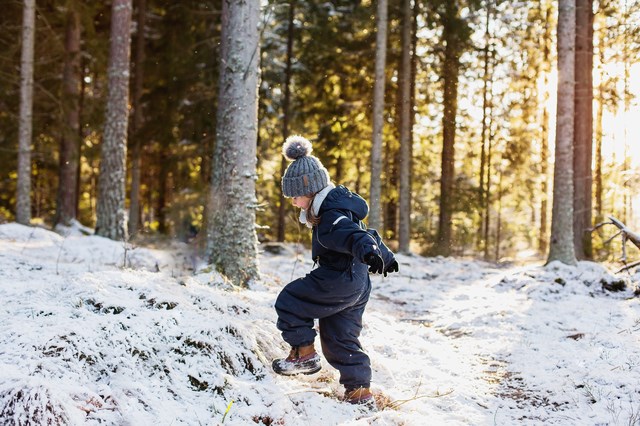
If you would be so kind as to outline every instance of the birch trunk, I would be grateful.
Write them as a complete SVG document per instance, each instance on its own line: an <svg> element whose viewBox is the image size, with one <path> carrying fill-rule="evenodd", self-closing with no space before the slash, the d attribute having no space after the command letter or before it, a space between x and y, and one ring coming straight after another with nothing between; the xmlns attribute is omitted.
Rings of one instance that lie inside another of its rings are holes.
<svg viewBox="0 0 640 426"><path fill-rule="evenodd" d="M16 219L17 223L28 225L31 220L31 154L32 132L33 88L34 35L35 31L35 0L24 0L22 35L20 99L19 135L18 168L17 186Z"/></svg>
<svg viewBox="0 0 640 426"><path fill-rule="evenodd" d="M260 5L257 1L237 2L223 1L222 17L221 57L217 114L216 143L209 211L207 250L209 259L216 269L236 284L245 286L259 277L257 258L257 241L255 225L257 199L255 191L256 173L257 108L259 70L259 33L258 28Z"/></svg>
<svg viewBox="0 0 640 426"><path fill-rule="evenodd" d="M98 190L96 234L105 237L116 240L124 240L128 239L127 230L127 214L125 208L125 190L129 86L130 38L132 7L131 0L114 0L112 7L110 52L108 74L108 97L106 111L105 126L101 151L101 158Z"/></svg>
<svg viewBox="0 0 640 426"><path fill-rule="evenodd" d="M557 36L558 42L558 83L557 106L555 160L554 167L552 221L548 262L557 261L571 265L577 264L574 250L573 213L573 143L574 123L575 47L575 0L559 0L559 6Z"/></svg>

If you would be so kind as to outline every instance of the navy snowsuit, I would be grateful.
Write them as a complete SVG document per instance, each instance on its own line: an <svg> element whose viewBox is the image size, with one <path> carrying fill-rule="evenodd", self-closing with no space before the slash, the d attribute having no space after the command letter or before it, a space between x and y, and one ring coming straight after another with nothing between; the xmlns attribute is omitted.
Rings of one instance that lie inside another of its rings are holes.
<svg viewBox="0 0 640 426"><path fill-rule="evenodd" d="M370 387L371 376L370 359L363 350L358 338L362 329L362 318L371 290L371 284L364 258L368 253L374 252L383 257L386 266L394 260L393 253L378 239L361 227L360 222L368 213L368 205L364 199L342 186L330 190L319 209L320 223L312 229L312 256L318 267L303 277L293 281L284 287L277 299L275 306L278 316L277 326L286 342L293 347L311 345L315 340L314 319L319 318L320 339L325 359L340 372L340 383L347 388Z"/></svg>

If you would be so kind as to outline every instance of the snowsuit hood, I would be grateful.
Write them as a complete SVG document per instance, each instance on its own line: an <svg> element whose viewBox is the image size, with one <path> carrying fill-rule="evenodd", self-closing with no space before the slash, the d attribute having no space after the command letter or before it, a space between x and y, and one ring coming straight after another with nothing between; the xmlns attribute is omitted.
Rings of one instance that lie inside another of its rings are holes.
<svg viewBox="0 0 640 426"><path fill-rule="evenodd" d="M362 220L368 215L369 209L367 202L357 194L352 192L345 187L341 185L330 191L322 203L319 210L319 215L321 215L325 212L334 209L351 212L353 216L353 219Z"/></svg>

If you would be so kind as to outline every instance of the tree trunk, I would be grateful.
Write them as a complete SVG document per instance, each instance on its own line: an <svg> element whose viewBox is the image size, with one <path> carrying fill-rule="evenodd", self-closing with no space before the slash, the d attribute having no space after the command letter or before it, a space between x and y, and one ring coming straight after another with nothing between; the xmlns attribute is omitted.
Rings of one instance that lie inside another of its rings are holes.
<svg viewBox="0 0 640 426"><path fill-rule="evenodd" d="M20 98L19 139L18 164L16 213L16 221L21 224L29 225L31 218L31 158L33 95L33 72L34 50L35 18L35 0L24 0L21 59Z"/></svg>
<svg viewBox="0 0 640 426"><path fill-rule="evenodd" d="M557 261L571 265L577 264L574 250L573 225L573 171L571 166L566 165L573 165L573 151L572 147L574 127L575 43L575 0L559 0L559 6L557 35L558 45L558 84L555 157L551 238L548 262Z"/></svg>
<svg viewBox="0 0 640 426"><path fill-rule="evenodd" d="M604 34L600 34L598 50L599 52L599 72L598 101L596 113L595 134L595 205L596 223L601 223L604 219L602 200L603 185L602 182L602 150L603 128L603 119L605 100L605 76L604 63L605 59L604 54L605 49Z"/></svg>
<svg viewBox="0 0 640 426"><path fill-rule="evenodd" d="M159 178L157 184L158 185L157 192L156 218L158 223L158 233L166 235L168 231L167 220L168 198L168 191L169 187L168 182L170 168L168 163L169 161L168 147L162 146L160 148L160 152L158 156L160 158L159 167Z"/></svg>
<svg viewBox="0 0 640 426"><path fill-rule="evenodd" d="M545 29L543 39L543 54L542 63L544 76L543 85L545 92L543 98L543 107L541 129L541 167L540 172L542 179L541 178L540 231L538 243L539 253L546 253L548 248L548 233L547 229L548 217L548 169L549 147L549 114L547 106L550 95L548 90L551 36L551 28L550 24L551 16L551 7L547 5L544 14ZM542 8L543 3L541 0L540 4Z"/></svg>
<svg viewBox="0 0 640 426"><path fill-rule="evenodd" d="M410 92L411 86L411 43L412 15L411 0L404 0L403 7L402 42L402 67L403 77L401 81L400 94L401 98L400 133L400 162L399 215L399 252L406 253L410 253L410 200L411 142L411 96Z"/></svg>
<svg viewBox="0 0 640 426"><path fill-rule="evenodd" d="M388 16L388 7L387 0L378 0L377 11L375 78L373 100L373 132L372 137L371 160L370 211L368 224L371 228L378 229L382 228L382 195L381 187L382 165L382 155L384 120L384 102L386 75L385 71L386 63L387 36Z"/></svg>
<svg viewBox="0 0 640 426"><path fill-rule="evenodd" d="M67 14L67 19L65 41L65 60L63 74L63 94L62 101L65 124L63 128L60 146L60 159L59 180L55 224L70 225L72 220L76 219L77 213L79 152L80 146L80 117L79 102L81 82L80 63L80 41L81 33L79 13L71 7Z"/></svg>
<svg viewBox="0 0 640 426"><path fill-rule="evenodd" d="M129 227L128 229L131 236L135 236L138 232L140 224L140 197L141 175L141 162L142 140L139 132L143 124L143 113L141 100L143 91L144 74L145 46L146 4L146 0L137 0L137 28L135 52L133 99L133 116L131 134L133 140L131 160L131 183L130 194Z"/></svg>
<svg viewBox="0 0 640 426"><path fill-rule="evenodd" d="M398 185L398 174L399 154L396 146L392 146L388 143L387 147L385 161L385 168L388 178L388 183L387 187L390 194L385 209L384 219L385 227L384 225L385 235L389 238L397 238L398 207L397 191Z"/></svg>
<svg viewBox="0 0 640 426"><path fill-rule="evenodd" d="M443 114L443 148L441 160L441 180L440 207L438 233L436 247L436 254L447 256L451 254L452 233L453 195L455 148L455 141L457 106L457 91L460 61L460 45L458 31L459 31L458 8L456 2L446 2L446 10L444 18L443 37L446 43L444 55L443 72L444 85Z"/></svg>
<svg viewBox="0 0 640 426"><path fill-rule="evenodd" d="M486 183L484 203L484 210L486 213L484 220L483 238L485 242L483 254L485 260L489 260L490 238L490 232L491 216L490 211L492 195L491 174L492 176L492 162L494 141L493 122L492 118L493 106L491 101L491 108L490 106L488 129L487 127L488 135L488 144L486 166ZM493 86L490 89L490 97L493 102Z"/></svg>
<svg viewBox="0 0 640 426"><path fill-rule="evenodd" d="M481 141L480 169L479 174L478 202L480 213L478 234L476 239L478 249L482 249L488 242L483 237L484 233L483 230L488 211L484 208L486 195L485 182L486 155L487 153L487 126L488 94L489 84L491 77L489 74L491 34L489 26L491 17L491 3L487 2L487 6L485 26L484 66L483 69L483 91L482 118Z"/></svg>
<svg viewBox="0 0 640 426"><path fill-rule="evenodd" d="M221 59L217 116L216 141L213 176L209 210L210 215L207 251L210 260L217 270L237 285L246 285L259 277L257 258L257 239L255 227L255 211L257 202L255 189L256 173L257 108L259 68L258 63L260 54L258 25L260 9L259 2L225 2L222 11Z"/></svg>
<svg viewBox="0 0 640 426"><path fill-rule="evenodd" d="M283 112L283 141L285 141L289 135L290 103L290 86L292 70L291 66L293 51L294 23L295 9L294 0L291 0L289 6L288 28L287 41L287 50L284 89ZM285 238L285 197L280 189L278 220L278 229L277 240L282 243ZM280 176L283 177L288 163L283 155L281 159Z"/></svg>
<svg viewBox="0 0 640 426"><path fill-rule="evenodd" d="M496 230L495 253L495 262L499 262L501 254L500 252L501 240L501 228L502 222L501 217L502 209L503 187L503 170L498 171L499 176L498 181L497 195L498 201L497 213L496 224Z"/></svg>
<svg viewBox="0 0 640 426"><path fill-rule="evenodd" d="M574 247L577 258L583 260L592 258L591 230L592 226L592 160L593 122L592 118L593 88L592 80L593 60L593 0L584 0L576 3L575 76L576 81L575 88L574 155L573 162L574 172L574 202Z"/></svg>
<svg viewBox="0 0 640 426"><path fill-rule="evenodd" d="M124 240L128 239L127 230L127 214L125 208L125 191L129 82L130 38L132 7L131 0L114 0L112 5L110 50L108 74L108 93L103 140L101 150L100 172L98 186L96 234L105 237L116 240Z"/></svg>

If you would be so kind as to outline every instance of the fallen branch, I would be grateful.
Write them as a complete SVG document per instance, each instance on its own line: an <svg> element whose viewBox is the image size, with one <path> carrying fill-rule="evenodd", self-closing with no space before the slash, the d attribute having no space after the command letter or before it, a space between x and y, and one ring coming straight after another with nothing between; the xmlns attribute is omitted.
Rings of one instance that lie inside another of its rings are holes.
<svg viewBox="0 0 640 426"><path fill-rule="evenodd" d="M609 221L598 224L592 229L592 232L600 228L605 225L615 225L619 230L617 233L605 241L604 244L608 244L615 238L621 234L622 240L622 256L620 260L626 266L615 273L618 273L627 270L635 266L640 265L640 261L634 262L631 264L627 265L627 259L626 242L629 241L639 249L640 249L640 234L636 233L626 226L623 222L612 216L609 216Z"/></svg>
<svg viewBox="0 0 640 426"><path fill-rule="evenodd" d="M387 407L392 409L396 409L405 403L420 399L427 398L437 398L449 395L453 393L453 388L443 393L437 391L433 394L418 395L408 399L400 400L396 400L389 403Z"/></svg>

